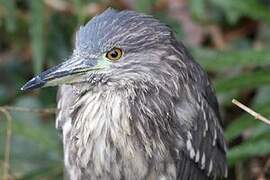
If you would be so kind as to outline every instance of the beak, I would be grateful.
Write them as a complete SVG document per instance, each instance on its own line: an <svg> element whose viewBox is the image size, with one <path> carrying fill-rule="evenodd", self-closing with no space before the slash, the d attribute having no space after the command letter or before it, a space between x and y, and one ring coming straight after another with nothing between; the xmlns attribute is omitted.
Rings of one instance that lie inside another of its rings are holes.
<svg viewBox="0 0 270 180"><path fill-rule="evenodd" d="M104 68L106 63L103 63L103 61L95 59L80 60L76 59L71 59L63 63L49 69L41 73L26 83L26 84L20 89L24 91L49 86L55 86L65 84L70 84L83 81L84 80L82 75L85 74L90 71L95 71Z"/></svg>

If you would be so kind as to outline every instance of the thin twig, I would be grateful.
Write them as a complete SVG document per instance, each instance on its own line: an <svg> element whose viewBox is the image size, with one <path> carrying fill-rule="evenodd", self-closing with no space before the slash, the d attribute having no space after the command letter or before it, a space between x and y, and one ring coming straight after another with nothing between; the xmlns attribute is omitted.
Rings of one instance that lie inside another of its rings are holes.
<svg viewBox="0 0 270 180"><path fill-rule="evenodd" d="M2 112L6 118L7 122L6 136L5 143L5 147L3 169L3 180L8 180L9 178L9 168L10 156L11 142L12 126L12 118L10 114L6 109L2 108L0 108L0 112Z"/></svg>
<svg viewBox="0 0 270 180"><path fill-rule="evenodd" d="M11 106L0 106L0 112L6 117L7 123L6 133L5 146L5 152L3 166L3 175L2 179L4 180L8 180L9 178L9 170L10 154L11 144L12 126L12 119L11 115L9 111L28 112L42 114L55 114L56 110L56 108L35 109L31 108L17 107Z"/></svg>
<svg viewBox="0 0 270 180"><path fill-rule="evenodd" d="M5 109L9 111L14 111L25 112L29 112L41 114L55 114L56 110L56 108L45 108L41 109L31 108L18 107L10 106L3 106L1 107L0 108L1 108Z"/></svg>
<svg viewBox="0 0 270 180"><path fill-rule="evenodd" d="M261 115L248 107L241 103L235 99L233 99L232 102L233 103L245 111L250 114L256 119L260 120L269 125L270 125L270 120Z"/></svg>

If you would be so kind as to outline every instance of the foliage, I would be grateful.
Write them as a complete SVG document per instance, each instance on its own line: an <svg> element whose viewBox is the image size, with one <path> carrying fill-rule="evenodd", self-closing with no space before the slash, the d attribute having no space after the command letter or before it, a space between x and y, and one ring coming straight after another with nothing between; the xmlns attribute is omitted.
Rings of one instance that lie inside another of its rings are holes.
<svg viewBox="0 0 270 180"><path fill-rule="evenodd" d="M48 108L56 106L55 102L56 88L48 88L26 93L20 92L20 87L35 74L69 57L71 51L74 33L78 26L109 6L119 9L130 8L153 15L173 28L178 39L184 40L194 57L209 74L216 89L225 123L225 136L229 146L228 159L230 167L230 179L234 179L239 176L234 170L239 164L247 162L251 165L254 160L258 161L261 169L266 168L264 162L269 160L270 150L269 135L270 127L254 119L230 103L233 97L247 104L252 108L265 116L270 117L270 15L270 0L211 0L207 1L201 0L182 0L182 4L175 0L144 0L134 1L122 0L109 2L100 0L91 1L87 0L56 0L52 1L44 0L0 0L0 69L1 73L0 80L0 106L6 105L33 108ZM12 119L12 132L10 170L11 179L57 179L63 177L61 141L54 127L54 116L42 113L11 111ZM4 149L6 145L5 138L7 123L4 116L0 116L0 160L5 160ZM186 30L191 23L202 40L194 42L193 35L189 36L192 31ZM244 178L253 177L252 172L248 172ZM243 171L251 171L248 165ZM0 168L0 180L2 177L2 168ZM175 12L173 7L181 9Z"/></svg>

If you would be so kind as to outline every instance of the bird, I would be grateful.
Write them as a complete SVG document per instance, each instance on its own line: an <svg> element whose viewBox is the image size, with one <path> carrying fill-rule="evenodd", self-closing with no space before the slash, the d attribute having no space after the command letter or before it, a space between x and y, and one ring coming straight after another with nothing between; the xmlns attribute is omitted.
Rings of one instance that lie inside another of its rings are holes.
<svg viewBox="0 0 270 180"><path fill-rule="evenodd" d="M119 11L109 8L94 17L78 29L75 36L74 48L69 58L65 61L39 74L26 83L21 89L25 91L48 86L59 86L57 97L57 106L56 127L62 134L64 157L64 171L67 179L76 180L192 180L212 180L227 177L226 146L223 133L223 124L214 90L208 77L199 64L193 58L183 43L177 40L172 29L152 16L130 10Z"/></svg>

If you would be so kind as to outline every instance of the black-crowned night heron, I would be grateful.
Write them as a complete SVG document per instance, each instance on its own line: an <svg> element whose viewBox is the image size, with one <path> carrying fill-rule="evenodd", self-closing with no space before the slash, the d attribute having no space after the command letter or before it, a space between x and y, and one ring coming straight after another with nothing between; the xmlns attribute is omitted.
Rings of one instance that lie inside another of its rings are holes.
<svg viewBox="0 0 270 180"><path fill-rule="evenodd" d="M119 12L109 9L94 18L77 31L75 48L70 59L57 66L46 71L35 77L22 87L22 90L28 90L45 86L54 86L61 85L58 96L58 103L57 128L62 129L63 137L65 168L70 179L75 180L87 179L96 180L175 180L208 180L226 176L227 172L225 153L226 149L217 101L207 77L199 65L195 62L182 44L177 42L170 29L152 17L131 11L123 11Z"/></svg>

